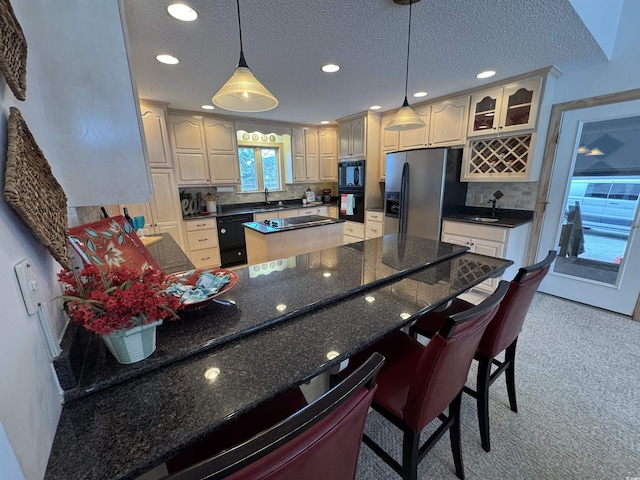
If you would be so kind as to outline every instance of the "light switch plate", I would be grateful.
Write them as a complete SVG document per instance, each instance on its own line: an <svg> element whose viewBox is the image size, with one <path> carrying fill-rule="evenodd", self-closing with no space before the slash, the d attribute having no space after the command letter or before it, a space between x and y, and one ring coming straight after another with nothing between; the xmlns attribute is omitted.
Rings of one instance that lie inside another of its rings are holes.
<svg viewBox="0 0 640 480"><path fill-rule="evenodd" d="M20 287L27 312L31 315L36 313L40 305L44 303L46 300L43 286L39 285L35 267L31 259L25 259L18 263L14 267Z"/></svg>

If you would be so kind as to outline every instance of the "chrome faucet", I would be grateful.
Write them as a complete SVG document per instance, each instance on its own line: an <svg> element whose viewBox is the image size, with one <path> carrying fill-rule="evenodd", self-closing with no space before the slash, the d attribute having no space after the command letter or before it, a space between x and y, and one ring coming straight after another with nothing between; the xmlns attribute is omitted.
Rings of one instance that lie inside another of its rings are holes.
<svg viewBox="0 0 640 480"><path fill-rule="evenodd" d="M268 197L269 192L267 187L265 187L264 191L265 201L265 205L267 205L269 204Z"/></svg>

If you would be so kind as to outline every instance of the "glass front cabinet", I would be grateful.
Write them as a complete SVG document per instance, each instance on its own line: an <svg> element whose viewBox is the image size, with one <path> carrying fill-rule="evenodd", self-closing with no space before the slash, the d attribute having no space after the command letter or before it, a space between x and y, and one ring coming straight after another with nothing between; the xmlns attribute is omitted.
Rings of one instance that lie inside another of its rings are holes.
<svg viewBox="0 0 640 480"><path fill-rule="evenodd" d="M538 110L538 105L542 83L542 77L520 82L502 87L480 92L472 96L469 120L468 136L483 136L513 132L530 131L535 130Z"/></svg>

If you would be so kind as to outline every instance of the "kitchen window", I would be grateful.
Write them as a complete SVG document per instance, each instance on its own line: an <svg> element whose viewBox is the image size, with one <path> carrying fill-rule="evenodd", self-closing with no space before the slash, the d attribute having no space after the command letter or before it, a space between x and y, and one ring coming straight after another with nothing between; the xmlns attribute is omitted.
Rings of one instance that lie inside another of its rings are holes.
<svg viewBox="0 0 640 480"><path fill-rule="evenodd" d="M262 191L266 188L272 191L282 190L282 171L280 157L280 148L275 147L249 146L239 146L238 150L241 184L241 192L257 192Z"/></svg>

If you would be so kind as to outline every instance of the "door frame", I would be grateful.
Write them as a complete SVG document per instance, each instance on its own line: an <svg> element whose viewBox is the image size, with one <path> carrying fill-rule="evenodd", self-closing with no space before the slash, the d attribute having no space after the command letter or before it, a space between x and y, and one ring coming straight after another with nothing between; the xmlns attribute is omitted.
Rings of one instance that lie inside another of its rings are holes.
<svg viewBox="0 0 640 480"><path fill-rule="evenodd" d="M549 189L551 176L554 166L562 119L564 112L580 109L635 100L640 100L640 88L625 91L555 104L552 107L549 123L549 128L545 144L539 180L533 221L531 227L530 241L525 258L525 264L532 264L536 262L536 257L540 242L540 238L546 207L548 203ZM636 305L632 315L633 320L640 321L640 296L636 301Z"/></svg>

